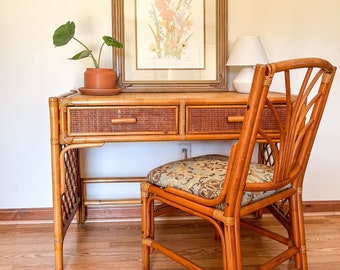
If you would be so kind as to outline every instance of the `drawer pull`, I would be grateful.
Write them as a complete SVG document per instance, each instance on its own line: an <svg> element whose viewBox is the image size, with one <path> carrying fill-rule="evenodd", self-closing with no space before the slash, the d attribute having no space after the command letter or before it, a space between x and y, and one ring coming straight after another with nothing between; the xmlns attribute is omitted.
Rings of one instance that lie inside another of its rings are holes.
<svg viewBox="0 0 340 270"><path fill-rule="evenodd" d="M137 122L137 119L135 118L115 118L117 119L112 119L111 122L113 124L133 124Z"/></svg>
<svg viewBox="0 0 340 270"><path fill-rule="evenodd" d="M232 123L240 123L244 121L244 116L228 116L227 118L227 122Z"/></svg>

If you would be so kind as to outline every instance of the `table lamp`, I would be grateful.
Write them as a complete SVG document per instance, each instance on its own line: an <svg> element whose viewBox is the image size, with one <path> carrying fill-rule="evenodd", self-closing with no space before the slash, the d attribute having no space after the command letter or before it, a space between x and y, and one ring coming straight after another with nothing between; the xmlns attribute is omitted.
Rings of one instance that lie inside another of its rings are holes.
<svg viewBox="0 0 340 270"><path fill-rule="evenodd" d="M242 66L242 68L236 76L233 81L233 86L235 91L242 93L249 93L255 69L255 65L259 63L264 64L268 63L268 59L267 57L261 41L258 36L243 36L238 38L227 61L227 66Z"/></svg>

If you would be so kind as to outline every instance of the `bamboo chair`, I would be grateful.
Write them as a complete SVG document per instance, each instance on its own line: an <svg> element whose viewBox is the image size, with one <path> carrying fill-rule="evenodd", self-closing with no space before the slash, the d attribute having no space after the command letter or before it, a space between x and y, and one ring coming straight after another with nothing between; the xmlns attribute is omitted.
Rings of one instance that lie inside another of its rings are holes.
<svg viewBox="0 0 340 270"><path fill-rule="evenodd" d="M163 165L151 171L148 176L148 181L141 184L142 218L142 261L143 269L150 269L151 265L150 255L155 249L189 269L203 269L195 263L164 246L155 239L154 219L156 215L155 201L163 203L209 221L214 226L221 241L223 262L223 269L242 269L240 226L243 226L273 239L285 245L284 251L261 265L258 269L270 269L293 257L297 269L307 269L306 246L302 202L302 186L305 172L313 144L336 69L327 61L316 58L304 58L256 66L250 95L239 140L232 148L229 157L220 155L208 155L177 161ZM265 208L285 227L286 234L279 234L260 227L243 217ZM283 75L279 81L286 94L286 119L281 119L276 109L266 97L273 81L279 74ZM271 110L279 126L280 139L273 139L259 128L262 114L265 106ZM270 147L270 165L251 163L256 140ZM294 96L292 89L300 77L301 83L294 87L298 91ZM291 79L296 72L300 75Z"/></svg>

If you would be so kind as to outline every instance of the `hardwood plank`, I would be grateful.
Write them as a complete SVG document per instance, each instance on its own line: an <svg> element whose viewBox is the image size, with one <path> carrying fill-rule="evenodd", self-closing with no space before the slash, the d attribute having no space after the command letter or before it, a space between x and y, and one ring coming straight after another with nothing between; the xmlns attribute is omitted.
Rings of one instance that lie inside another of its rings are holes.
<svg viewBox="0 0 340 270"><path fill-rule="evenodd" d="M82 225L72 224L65 238L64 253L64 263L65 269L85 270L98 269L133 270L141 269L140 222L88 222ZM9 224L0 226L0 270L43 270L54 269L53 236L53 224ZM197 260L206 269L214 270L221 269L220 262L221 251L219 242L214 240L214 232L212 226L203 220L172 220L170 221L158 221L156 225L158 239L162 239L171 247L175 247L185 255ZM309 270L317 270L321 269L334 270L340 269L340 216L318 216L306 216L306 228L309 266ZM245 270L255 269L257 264L272 254L282 246L257 235L256 233L242 230L242 239L244 246L243 251ZM152 269L167 270L184 269L157 252L152 255ZM265 216L259 221L265 226L280 230L280 228L272 218ZM281 270L295 269L293 264L287 262L276 269Z"/></svg>

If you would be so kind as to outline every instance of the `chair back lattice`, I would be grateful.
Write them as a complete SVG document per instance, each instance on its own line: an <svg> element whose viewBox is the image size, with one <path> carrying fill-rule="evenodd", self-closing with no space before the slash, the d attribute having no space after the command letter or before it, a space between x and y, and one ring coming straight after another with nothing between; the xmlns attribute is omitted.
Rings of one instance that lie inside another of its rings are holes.
<svg viewBox="0 0 340 270"><path fill-rule="evenodd" d="M226 176L227 204L232 203L236 200L236 205L240 203L244 191L254 191L277 190L289 184L296 188L301 188L305 172L312 148L321 119L336 70L330 63L322 59L314 58L303 58L278 62L265 65L257 65L255 71L251 94L249 100L248 109L246 113L240 139L231 152L231 163ZM274 168L273 181L268 183L256 183L246 184L246 179L249 169L248 165L252 156L255 143L258 139L270 148L270 152L267 156ZM260 129L260 122L263 111L263 103L270 109L278 125L280 135L279 140L271 137ZM271 91L285 91L286 97L286 116L283 120L277 109L266 96ZM257 104L252 104L252 99L261 101ZM253 99L257 95L262 95L262 97Z"/></svg>

